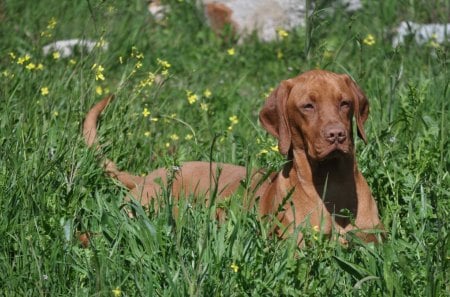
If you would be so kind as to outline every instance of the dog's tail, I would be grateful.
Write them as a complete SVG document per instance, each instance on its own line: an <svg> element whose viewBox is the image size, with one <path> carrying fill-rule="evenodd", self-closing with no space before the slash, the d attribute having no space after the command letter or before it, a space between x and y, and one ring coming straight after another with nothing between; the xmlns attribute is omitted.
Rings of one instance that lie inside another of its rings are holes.
<svg viewBox="0 0 450 297"><path fill-rule="evenodd" d="M114 95L109 95L93 106L86 116L83 126L83 133L85 141L88 147L95 146L97 150L101 148L97 142L97 122L98 118L102 112L114 98ZM116 179L124 185L129 189L135 188L137 184L142 184L144 181L142 177L136 176L131 174L127 172L118 170L116 164L112 161L106 158L102 162L105 170L110 176Z"/></svg>

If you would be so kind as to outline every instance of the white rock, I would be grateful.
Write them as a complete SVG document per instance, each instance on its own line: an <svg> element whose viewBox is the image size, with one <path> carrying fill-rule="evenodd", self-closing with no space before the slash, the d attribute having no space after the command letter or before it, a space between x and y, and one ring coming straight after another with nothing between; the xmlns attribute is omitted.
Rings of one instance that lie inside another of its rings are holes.
<svg viewBox="0 0 450 297"><path fill-rule="evenodd" d="M106 43L101 44L97 42L91 40L79 39L70 39L68 40L60 40L53 43L48 44L43 47L43 51L44 55L48 55L51 53L56 51L60 53L61 57L65 58L73 55L74 48L79 47L87 51L87 52L91 52L95 47L99 45L104 50L108 50L108 44Z"/></svg>
<svg viewBox="0 0 450 297"><path fill-rule="evenodd" d="M429 41L433 41L442 44L444 41L449 40L450 32L450 24L421 24L407 21L403 21L396 30L397 34L393 39L393 46L395 47L404 42L405 37L412 35L414 36L414 39L417 44L423 44Z"/></svg>

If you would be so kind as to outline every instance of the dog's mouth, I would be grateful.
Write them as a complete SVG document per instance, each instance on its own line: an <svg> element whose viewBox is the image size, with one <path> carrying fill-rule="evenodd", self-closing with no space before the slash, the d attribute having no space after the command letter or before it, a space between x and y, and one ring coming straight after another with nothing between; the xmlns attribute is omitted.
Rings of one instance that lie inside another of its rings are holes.
<svg viewBox="0 0 450 297"><path fill-rule="evenodd" d="M321 151L317 150L317 158L319 161L340 158L350 153L349 147L345 145L339 144L332 144L334 145L329 145L326 149L322 150Z"/></svg>

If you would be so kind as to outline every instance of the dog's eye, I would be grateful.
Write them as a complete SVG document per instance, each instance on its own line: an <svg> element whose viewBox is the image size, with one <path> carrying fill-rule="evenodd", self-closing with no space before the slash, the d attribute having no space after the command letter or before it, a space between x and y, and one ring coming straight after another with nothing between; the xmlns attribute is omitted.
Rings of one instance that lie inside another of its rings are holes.
<svg viewBox="0 0 450 297"><path fill-rule="evenodd" d="M314 109L314 105L311 103L307 103L302 106L302 110L309 112L309 111L313 111Z"/></svg>
<svg viewBox="0 0 450 297"><path fill-rule="evenodd" d="M350 101L343 100L345 101L341 101L340 106L341 109L346 109L350 108L351 105Z"/></svg>

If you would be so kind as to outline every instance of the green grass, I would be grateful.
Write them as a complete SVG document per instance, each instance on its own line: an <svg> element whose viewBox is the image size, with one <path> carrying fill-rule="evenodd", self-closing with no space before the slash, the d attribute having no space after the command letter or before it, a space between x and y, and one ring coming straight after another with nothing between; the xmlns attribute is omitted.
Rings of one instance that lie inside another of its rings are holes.
<svg viewBox="0 0 450 297"><path fill-rule="evenodd" d="M327 3L318 6L310 19L308 35L302 28L292 31L286 39L264 44L252 37L239 47L231 37L225 41L214 36L190 1L170 0L171 12L163 22L155 22L147 12L144 1L28 1L4 0L0 20L0 146L0 296L113 296L116 288L125 296L450 296L450 233L449 120L449 43L436 48L429 45L419 46L410 41L396 49L391 48L392 28L405 18L420 22L448 22L449 4L445 1L366 1L364 9L352 15L340 10L327 14ZM118 95L101 119L100 132L103 151L123 168L141 174L161 166L172 166L188 160L214 160L254 167L279 168L284 160L270 148L276 143L258 124L257 116L267 93L281 81L312 68L321 68L352 75L369 96L371 113L367 126L369 145L357 142L359 165L371 187L388 233L386 242L375 247L354 241L348 248L306 232L307 247L299 251L294 240L281 241L273 237L254 211L241 211L239 193L229 200L227 221L221 225L211 218L214 210L198 204L181 203L179 216L172 220L169 194L162 195L167 207L158 213L139 211L135 220L127 217L123 200L126 191L102 172L95 152L86 148L81 135L81 123L88 109L102 97L95 92L98 86ZM57 40L82 37L97 40L104 38L109 44L108 51L95 50L89 54L81 52L70 58L43 57L41 46ZM76 234L85 231L93 232L90 248L80 247ZM161 75L163 83L140 87L150 72ZM103 65L105 80L96 80L92 64ZM369 33L375 37L376 44L367 47L362 41ZM172 64L165 77L158 58ZM45 66L41 71L25 69L30 62ZM198 96L198 101L191 105L187 99L187 90ZM32 58L21 65L16 62L27 54ZM54 28L47 28L52 16L58 21ZM237 116L239 123L232 125L230 116ZM152 113L147 117L141 115L145 107ZM40 94L43 87L49 88L48 96ZM208 111L201 110L201 103L208 104ZM226 52L233 47L236 53L232 56ZM203 94L208 88L212 94L209 98ZM240 267L236 273L231 267L232 263ZM139 60L142 68L134 67Z"/></svg>

